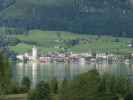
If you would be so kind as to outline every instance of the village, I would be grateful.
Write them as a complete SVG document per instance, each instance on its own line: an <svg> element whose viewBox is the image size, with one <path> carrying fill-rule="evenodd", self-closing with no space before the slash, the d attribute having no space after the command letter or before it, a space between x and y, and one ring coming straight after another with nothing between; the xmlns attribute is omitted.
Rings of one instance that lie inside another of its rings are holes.
<svg viewBox="0 0 133 100"><path fill-rule="evenodd" d="M38 50L36 46L33 46L32 51L33 52L28 53L20 54L16 56L17 60L19 61L26 62L24 61L28 62L27 61L39 62L43 63L56 62L65 62L72 63L70 62L77 63L86 64L86 63L90 64L88 63L100 63L104 61L109 62L114 62L121 63L119 62L129 64L133 56L133 54L131 54L127 56L118 54L108 53L71 53L73 52L67 53L53 53L44 55L40 55L38 52Z"/></svg>

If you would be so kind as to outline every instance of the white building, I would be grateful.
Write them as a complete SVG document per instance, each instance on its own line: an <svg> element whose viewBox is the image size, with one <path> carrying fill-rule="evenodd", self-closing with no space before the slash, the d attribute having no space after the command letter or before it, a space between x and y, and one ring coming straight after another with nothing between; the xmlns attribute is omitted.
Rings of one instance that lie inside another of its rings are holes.
<svg viewBox="0 0 133 100"><path fill-rule="evenodd" d="M21 61L24 61L24 55L20 54L21 55L17 55L16 58Z"/></svg>
<svg viewBox="0 0 133 100"><path fill-rule="evenodd" d="M37 60L38 55L37 54L37 50L36 46L33 46L32 51L32 58L33 60Z"/></svg>
<svg viewBox="0 0 133 100"><path fill-rule="evenodd" d="M129 43L128 46L130 48L132 48L133 46L133 44Z"/></svg>
<svg viewBox="0 0 133 100"><path fill-rule="evenodd" d="M106 59L108 57L106 53L98 53L97 55L96 53L96 58L101 58Z"/></svg>

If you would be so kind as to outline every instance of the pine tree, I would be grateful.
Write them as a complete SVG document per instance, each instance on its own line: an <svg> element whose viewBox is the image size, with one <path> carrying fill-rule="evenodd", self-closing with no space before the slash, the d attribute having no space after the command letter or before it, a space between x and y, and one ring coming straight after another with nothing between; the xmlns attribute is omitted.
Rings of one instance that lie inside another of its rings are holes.
<svg viewBox="0 0 133 100"><path fill-rule="evenodd" d="M10 66L9 61L5 54L1 51L0 54L0 94L5 94L8 90L8 88L7 88L9 85L11 77L11 70Z"/></svg>

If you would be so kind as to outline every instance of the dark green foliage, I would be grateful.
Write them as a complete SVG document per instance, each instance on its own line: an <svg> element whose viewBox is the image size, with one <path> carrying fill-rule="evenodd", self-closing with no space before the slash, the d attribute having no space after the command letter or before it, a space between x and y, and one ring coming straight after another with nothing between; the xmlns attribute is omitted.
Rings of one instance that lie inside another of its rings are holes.
<svg viewBox="0 0 133 100"><path fill-rule="evenodd" d="M62 88L66 87L68 85L68 81L65 77L62 83Z"/></svg>
<svg viewBox="0 0 133 100"><path fill-rule="evenodd" d="M95 0L38 0L25 0L14 2L15 0L8 0L7 3L4 2L6 0L2 0L4 3L4 5L9 4L9 6L5 6L0 14L0 25L10 26L14 27L23 27L26 29L35 29L56 30L62 30L75 32L82 33L91 33L102 34L118 36L133 36L132 32L133 32L132 26L133 24L132 17L133 15L132 0L101 0L103 1ZM11 4L8 2L13 1L13 4L11 2ZM3 4L0 3L1 8ZM20 13L19 11L21 11L21 15Z"/></svg>
<svg viewBox="0 0 133 100"><path fill-rule="evenodd" d="M119 100L119 97L112 93L105 93L101 92L101 94L99 91L98 95L99 94L97 97L99 97L95 100Z"/></svg>
<svg viewBox="0 0 133 100"><path fill-rule="evenodd" d="M10 6L15 3L15 0L0 0L0 11Z"/></svg>
<svg viewBox="0 0 133 100"><path fill-rule="evenodd" d="M98 73L95 71L91 71L91 72L84 74L79 77L78 77L64 87L63 85L63 89L60 96L61 100L96 100L97 95L96 97L98 91L97 90L98 86L97 82L98 84L99 78Z"/></svg>
<svg viewBox="0 0 133 100"><path fill-rule="evenodd" d="M124 97L126 93L128 93L130 90L130 86L131 84L128 79L121 77L117 77L110 75L106 75L102 76L102 78L99 83L100 83L99 86L99 92L104 93L111 93L117 96L120 95L118 96Z"/></svg>
<svg viewBox="0 0 133 100"><path fill-rule="evenodd" d="M125 98L124 100L133 100L133 93L128 93Z"/></svg>
<svg viewBox="0 0 133 100"><path fill-rule="evenodd" d="M28 100L51 100L50 88L49 84L46 83L42 81L38 84L37 84L36 88L34 88L36 89L30 92L29 93Z"/></svg>
<svg viewBox="0 0 133 100"><path fill-rule="evenodd" d="M57 94L58 92L58 82L56 78L54 78L51 82L51 89L54 94Z"/></svg>
<svg viewBox="0 0 133 100"><path fill-rule="evenodd" d="M11 80L11 71L10 64L8 59L3 51L0 51L0 95L6 94L10 94L17 93L15 94L20 93L24 93L26 92L22 92L22 88L21 87L20 88L18 84ZM27 79L25 78L23 81L23 86L25 86L25 88L28 88L29 84Z"/></svg>
<svg viewBox="0 0 133 100"><path fill-rule="evenodd" d="M14 81L10 83L10 87L8 89L8 94L17 94L21 93L20 90L20 89L19 85L15 82Z"/></svg>
<svg viewBox="0 0 133 100"><path fill-rule="evenodd" d="M26 82L22 84L21 85L16 82L13 80L10 84L7 89L8 89L7 93L5 94L24 94L28 92L30 87L29 86L28 84L30 83L28 82L29 83Z"/></svg>
<svg viewBox="0 0 133 100"><path fill-rule="evenodd" d="M7 45L13 46L17 45L20 41L16 38L11 38L11 37L5 40L6 43L7 41ZM4 42L4 41L3 40L3 42Z"/></svg>
<svg viewBox="0 0 133 100"><path fill-rule="evenodd" d="M120 98L124 98L127 93L128 95L128 92L132 91L132 85L130 81L128 79L121 77L114 76L110 75L105 75L101 76L96 72L98 71L92 70L85 74L80 75L80 76L73 80L69 83L65 84L65 87L63 84L60 94L60 100L119 100Z"/></svg>
<svg viewBox="0 0 133 100"><path fill-rule="evenodd" d="M28 95L28 99L26 100L39 100L37 95L38 95L37 91L33 90L29 92Z"/></svg>
<svg viewBox="0 0 133 100"><path fill-rule="evenodd" d="M8 89L9 85L10 87L11 72L11 71L8 59L4 54L4 52L0 51L0 94L4 94L7 93Z"/></svg>
<svg viewBox="0 0 133 100"><path fill-rule="evenodd" d="M75 40L71 40L67 41L66 42L65 44L69 47L70 47L74 46L79 45L80 41L81 40L76 39Z"/></svg>
<svg viewBox="0 0 133 100"><path fill-rule="evenodd" d="M23 94L27 93L28 90L25 88L21 86L17 83L13 81L12 81L7 89L8 89L7 93L5 94Z"/></svg>
<svg viewBox="0 0 133 100"><path fill-rule="evenodd" d="M102 97L106 97L105 93L106 94L111 94L112 97L118 98L118 99L115 100L119 100L119 98L120 98L124 98L126 94L130 91L132 91L131 85L132 86L131 82L126 78L122 77L114 76L106 74L104 75L103 75L99 82L99 92L101 96ZM101 100L103 100L102 98ZM112 100L114 100L113 98Z"/></svg>
<svg viewBox="0 0 133 100"><path fill-rule="evenodd" d="M113 41L116 42L120 42L119 38L117 38Z"/></svg>
<svg viewBox="0 0 133 100"><path fill-rule="evenodd" d="M4 52L0 51L0 81L3 80L8 81L7 78L8 80L11 76L9 75L11 75L10 70L11 70L9 66L10 66L9 63L8 59L4 54Z"/></svg>
<svg viewBox="0 0 133 100"><path fill-rule="evenodd" d="M21 84L23 89L24 89L25 92L28 92L29 88L30 90L31 83L30 79L28 77L24 77Z"/></svg>

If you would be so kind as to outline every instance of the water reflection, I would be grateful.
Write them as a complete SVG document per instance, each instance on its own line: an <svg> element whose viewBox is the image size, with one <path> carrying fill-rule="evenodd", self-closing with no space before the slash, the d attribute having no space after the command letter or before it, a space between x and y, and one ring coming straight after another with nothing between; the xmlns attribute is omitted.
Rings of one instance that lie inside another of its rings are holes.
<svg viewBox="0 0 133 100"><path fill-rule="evenodd" d="M32 74L32 82L34 87L37 83L37 81L38 77L37 77L39 72L38 68L38 64L34 62L32 64L32 72L31 70ZM28 67L28 66L27 65L27 67ZM28 75L27 74L27 76L28 76Z"/></svg>
<svg viewBox="0 0 133 100"><path fill-rule="evenodd" d="M133 66L132 64L116 63L107 63L109 62L97 63L84 64L74 63L50 63L46 64L33 62L26 62L28 63L18 62L20 63L16 63L14 67L13 65L13 78L19 83L21 83L22 78L25 76L29 77L33 84L34 87L37 83L37 82L42 81L42 80L47 81L51 80L55 78L59 80L64 80L64 78L67 79L72 79L76 76L82 73L84 73L88 71L93 69L97 69L100 74L107 73L116 75L121 76L127 76L131 79L133 79Z"/></svg>

